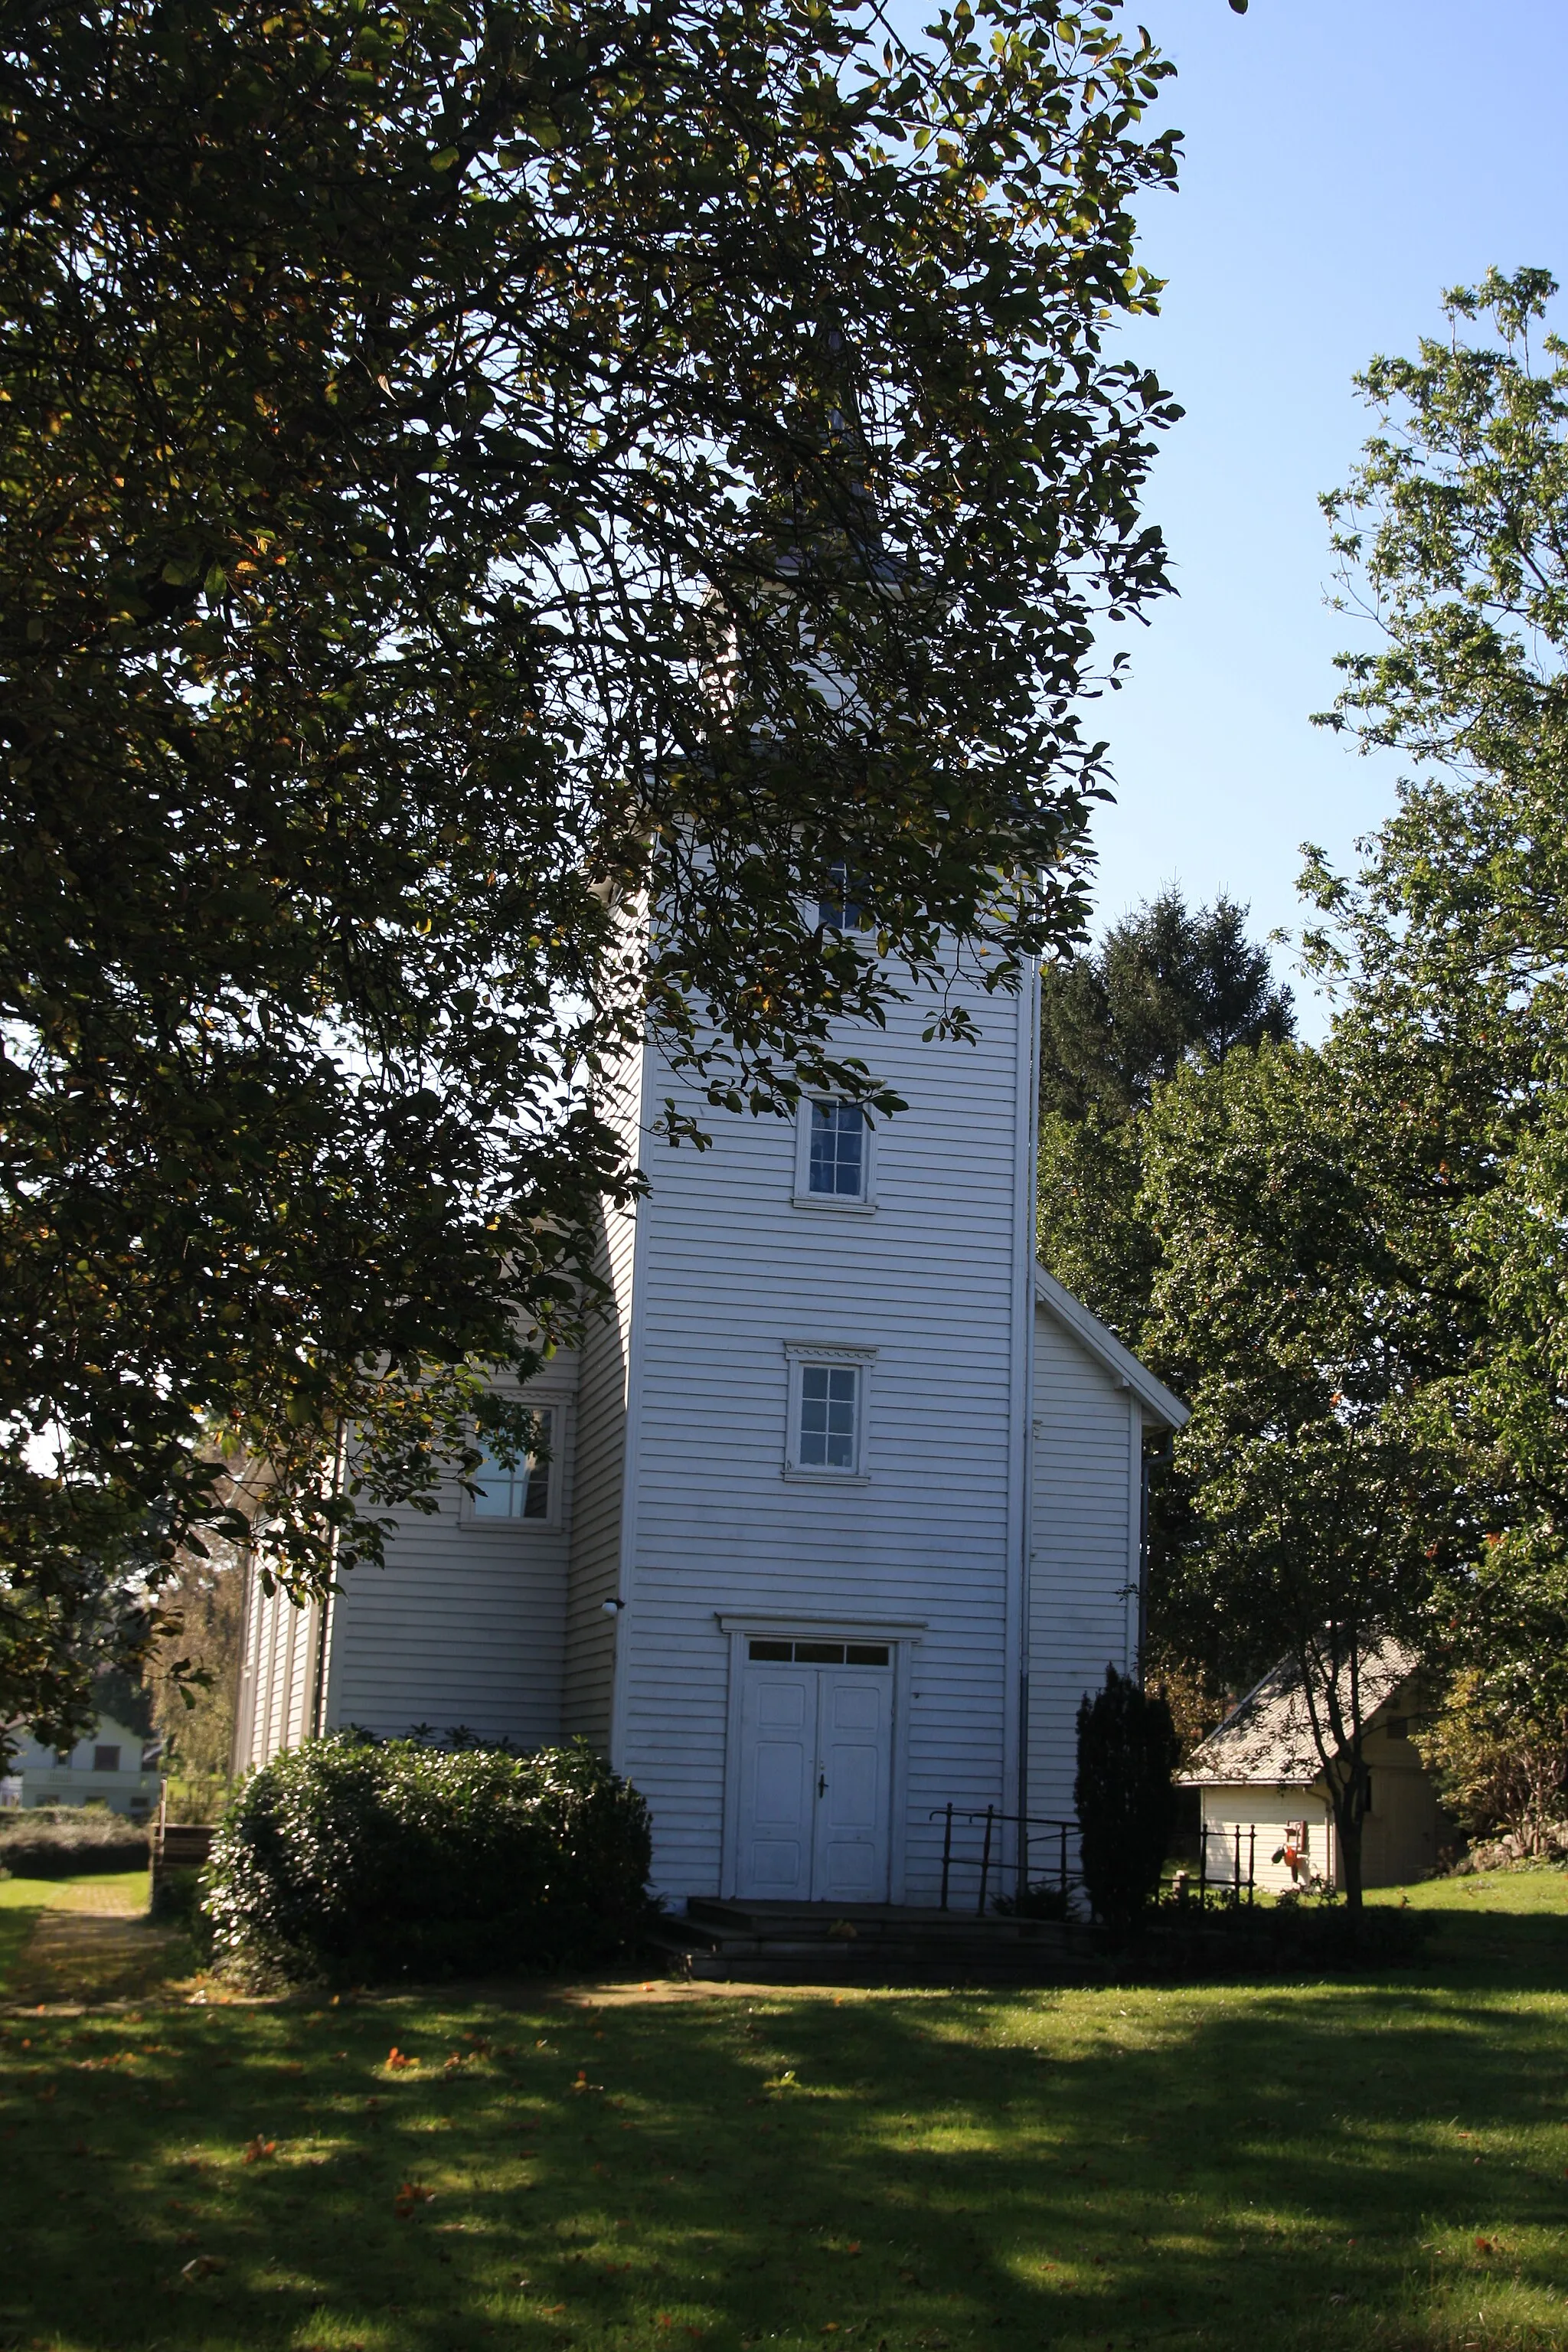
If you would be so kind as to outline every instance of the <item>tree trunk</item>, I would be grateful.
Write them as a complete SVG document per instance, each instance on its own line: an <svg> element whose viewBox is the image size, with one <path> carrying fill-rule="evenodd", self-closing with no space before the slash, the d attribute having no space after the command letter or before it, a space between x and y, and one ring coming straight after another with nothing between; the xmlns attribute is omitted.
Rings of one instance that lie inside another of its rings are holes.
<svg viewBox="0 0 1568 2352"><path fill-rule="evenodd" d="M1363 1819L1358 1812L1352 1822L1352 1808L1336 1806L1336 1832L1339 1850L1340 1872L1348 1911L1358 1914L1363 1909Z"/></svg>
<svg viewBox="0 0 1568 2352"><path fill-rule="evenodd" d="M1331 1780L1331 1795L1334 1815L1340 1879L1349 1912L1359 1915L1363 1907L1363 1828L1367 1811L1368 1776L1358 1761L1352 1766L1349 1782L1342 1786Z"/></svg>

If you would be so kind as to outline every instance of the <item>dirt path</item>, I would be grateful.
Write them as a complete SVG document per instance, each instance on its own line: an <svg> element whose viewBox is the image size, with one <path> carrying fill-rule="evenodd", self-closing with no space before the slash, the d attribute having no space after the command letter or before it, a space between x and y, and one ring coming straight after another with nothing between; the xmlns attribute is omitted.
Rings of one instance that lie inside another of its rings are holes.
<svg viewBox="0 0 1568 2352"><path fill-rule="evenodd" d="M6 1990L9 2000L19 2005L140 1997L151 1991L167 1976L179 1938L174 1931L151 1926L142 1904L145 1880L132 1876L127 1883L62 1886L55 1902L41 1913Z"/></svg>

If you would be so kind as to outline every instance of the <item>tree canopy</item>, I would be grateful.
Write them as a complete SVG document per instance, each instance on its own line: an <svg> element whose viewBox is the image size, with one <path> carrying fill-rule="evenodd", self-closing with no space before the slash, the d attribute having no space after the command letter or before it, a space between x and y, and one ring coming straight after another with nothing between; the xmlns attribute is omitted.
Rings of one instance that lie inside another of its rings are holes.
<svg viewBox="0 0 1568 2352"><path fill-rule="evenodd" d="M1079 1119L1093 1112L1109 1124L1148 1108L1155 1085L1171 1078L1190 1056L1219 1063L1232 1048L1294 1035L1292 992L1273 981L1268 949L1246 936L1247 910L1221 893L1211 906L1189 908L1182 890L1172 886L1110 928L1099 948L1048 966L1042 982L1041 1110Z"/></svg>
<svg viewBox="0 0 1568 2352"><path fill-rule="evenodd" d="M1048 966L1043 977L1038 1249L1043 1262L1133 1347L1140 1345L1157 1257L1151 1224L1140 1205L1144 1118L1158 1089L1187 1064L1219 1066L1235 1049L1294 1035L1290 991L1274 982L1267 947L1247 937L1247 910L1221 894L1210 907L1189 908L1181 890L1168 888L1109 929L1099 949Z"/></svg>
<svg viewBox="0 0 1568 2352"><path fill-rule="evenodd" d="M1333 1021L1321 1049L1264 1041L1153 1082L1150 1108L1079 1145L1082 1166L1110 1171L1075 1213L1085 1262L1154 1367L1194 1407L1155 1503L1152 1625L1157 1644L1236 1685L1287 1655L1324 1704L1321 1749L1353 1886L1364 1789L1358 1665L1388 1635L1409 1641L1457 1696L1430 1748L1472 1811L1495 1801L1502 1757L1536 1823L1568 1737L1568 1469L1562 1238L1568 1222L1563 841L1568 836L1563 725L1568 680L1568 349L1535 335L1554 287L1542 272L1521 271L1448 296L1449 337L1423 342L1416 360L1377 360L1361 383L1380 420L1350 487L1328 499L1345 602L1378 630L1373 647L1342 656L1342 693L1326 722L1410 756L1418 771L1347 878L1310 852L1303 884L1319 914L1309 961L1334 995ZM1470 339L1485 317L1496 341Z"/></svg>
<svg viewBox="0 0 1568 2352"><path fill-rule="evenodd" d="M1422 340L1415 358L1378 358L1360 381L1381 425L1348 487L1325 499L1342 567L1342 603L1373 624L1373 646L1341 656L1343 688L1321 722L1413 761L1394 814L1365 844L1359 871L1341 877L1313 850L1305 883L1324 920L1310 942L1321 973L1342 994L1337 1025L1368 1061L1405 1073L1398 1103L1405 1123L1447 1129L1459 1145L1438 1171L1454 1239L1455 1276L1482 1331L1446 1392L1454 1444L1482 1453L1491 1467L1490 1506L1434 1621L1431 1640L1463 1669L1466 1710L1568 1733L1568 1317L1564 1314L1563 1238L1568 1223L1568 344L1542 328L1557 286L1545 270L1524 268L1447 295L1447 335Z"/></svg>
<svg viewBox="0 0 1568 2352"><path fill-rule="evenodd" d="M647 1024L721 1109L786 1108L803 1081L888 1099L829 1028L942 979L953 942L994 988L1081 926L1083 818L1105 757L1077 715L1098 615L1131 614L1163 586L1163 548L1136 505L1165 395L1107 346L1107 326L1156 292L1133 258L1133 201L1173 176L1174 139L1139 128L1167 67L1106 5L961 0L910 50L851 0L668 0L668 5L79 0L10 9L0 42L0 730L5 784L0 816L0 1253L9 1302L0 1361L1 1706L62 1725L81 1686L61 1663L128 1561L150 1586L203 1526L257 1538L268 1569L303 1588L374 1541L382 1503L427 1497L442 1459L470 1460L474 1414L521 1439L508 1390L580 1316L599 1203L634 1181L600 1104L616 1054ZM854 872L863 929L814 919L825 875Z"/></svg>

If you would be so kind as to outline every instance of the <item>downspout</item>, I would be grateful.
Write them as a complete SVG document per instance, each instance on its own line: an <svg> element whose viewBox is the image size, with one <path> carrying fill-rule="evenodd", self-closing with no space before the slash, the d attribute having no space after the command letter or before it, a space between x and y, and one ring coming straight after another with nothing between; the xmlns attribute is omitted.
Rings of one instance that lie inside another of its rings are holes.
<svg viewBox="0 0 1568 2352"><path fill-rule="evenodd" d="M320 1738L324 1733L330 1664L330 1637L332 1622L341 1530L335 1521L329 1538L328 1584L319 1604L315 1675L310 1735ZM331 1488L334 1502L342 1496L346 1469L346 1423L340 1415L336 1429Z"/></svg>
<svg viewBox="0 0 1568 2352"><path fill-rule="evenodd" d="M1018 1894L1025 1893L1027 1873L1028 1759L1029 1753L1035 1423L1035 1347L1037 1311L1035 1272L1038 1245L1038 1148L1041 984L1037 961L1032 969L1027 1087L1028 1120L1025 1169L1027 1193L1026 1226L1023 1376L1024 1407L1022 1417L1023 1462L1021 1465L1019 1719L1017 1768L1018 1855Z"/></svg>
<svg viewBox="0 0 1568 2352"><path fill-rule="evenodd" d="M1173 1454L1173 1434L1168 1432L1162 1444L1143 1450L1141 1459L1140 1491L1140 1553L1139 1570L1137 1682L1142 1688L1146 1679L1150 1561L1150 1496L1152 1469L1158 1464L1169 1463Z"/></svg>

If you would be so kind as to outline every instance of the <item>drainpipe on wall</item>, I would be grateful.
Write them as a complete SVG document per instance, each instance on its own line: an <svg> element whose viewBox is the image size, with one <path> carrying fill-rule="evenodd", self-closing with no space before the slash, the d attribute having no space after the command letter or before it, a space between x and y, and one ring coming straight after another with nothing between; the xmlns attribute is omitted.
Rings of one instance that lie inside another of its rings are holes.
<svg viewBox="0 0 1568 2352"><path fill-rule="evenodd" d="M1140 1526L1137 1680L1141 1688L1145 1683L1148 1633L1148 1596L1150 1557L1149 1524L1151 1472L1154 1465L1171 1461L1173 1452L1173 1436L1168 1432L1163 1443L1155 1447L1144 1449L1140 1461Z"/></svg>
<svg viewBox="0 0 1568 2352"><path fill-rule="evenodd" d="M328 1586L319 1603L313 1701L310 1729L312 1737L323 1736L330 1658L330 1635L341 1529L334 1524L329 1538ZM336 1428L331 1490L334 1502L341 1496L346 1472L346 1423L340 1415Z"/></svg>

